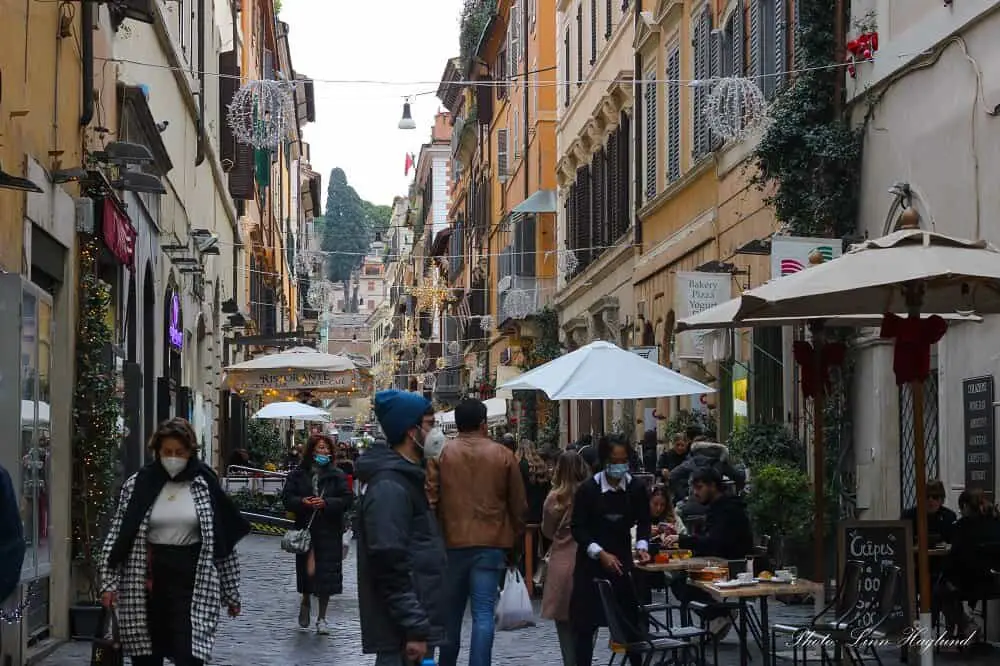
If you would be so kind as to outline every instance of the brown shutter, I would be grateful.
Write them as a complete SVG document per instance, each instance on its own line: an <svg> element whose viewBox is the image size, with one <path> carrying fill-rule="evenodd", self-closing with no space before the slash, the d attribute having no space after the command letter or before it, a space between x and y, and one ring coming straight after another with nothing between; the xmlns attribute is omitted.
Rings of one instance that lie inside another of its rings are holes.
<svg viewBox="0 0 1000 666"><path fill-rule="evenodd" d="M220 92L220 131L219 135L220 147L220 160L225 171L231 171L235 159L236 141L227 119L228 109L239 86L239 69L235 50L219 54Z"/></svg>

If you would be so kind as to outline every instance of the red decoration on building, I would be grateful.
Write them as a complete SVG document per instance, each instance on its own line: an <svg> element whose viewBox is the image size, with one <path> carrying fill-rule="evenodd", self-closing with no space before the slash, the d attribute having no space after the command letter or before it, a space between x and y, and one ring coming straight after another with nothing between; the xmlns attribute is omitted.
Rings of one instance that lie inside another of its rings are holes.
<svg viewBox="0 0 1000 666"><path fill-rule="evenodd" d="M856 78L856 64L858 60L866 61L870 61L878 50L879 44L878 33L874 31L863 33L856 38L847 43L846 48L848 53L847 60L848 65L847 69L849 74L852 78Z"/></svg>
<svg viewBox="0 0 1000 666"><path fill-rule="evenodd" d="M947 329L947 323L942 317L934 315L925 319L915 316L904 318L891 314L884 314L880 337L887 339L895 339L894 358L893 367L898 385L914 382L923 382L930 376L930 348L942 338Z"/></svg>
<svg viewBox="0 0 1000 666"><path fill-rule="evenodd" d="M135 263L134 259L137 234L127 215L111 198L105 198L103 203L102 228L104 242L116 259L134 273Z"/></svg>
<svg viewBox="0 0 1000 666"><path fill-rule="evenodd" d="M803 394L809 398L815 398L821 390L824 394L829 384L829 369L841 365L844 360L846 349L845 345L841 343L828 343L823 345L820 351L819 365L816 360L816 353L812 344L806 341L795 341L793 347L793 356L795 360L801 367L801 379Z"/></svg>

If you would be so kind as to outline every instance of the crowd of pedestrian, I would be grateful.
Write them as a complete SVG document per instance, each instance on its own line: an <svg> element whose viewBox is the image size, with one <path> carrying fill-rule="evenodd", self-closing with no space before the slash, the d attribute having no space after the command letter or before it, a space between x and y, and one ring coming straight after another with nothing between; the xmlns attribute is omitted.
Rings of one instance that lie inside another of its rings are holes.
<svg viewBox="0 0 1000 666"><path fill-rule="evenodd" d="M640 598L656 583L635 569L661 549L686 548L699 555L736 559L751 551L752 533L740 492L743 475L729 463L727 449L692 429L658 452L655 433L647 433L636 446L619 435L587 437L554 458L540 454L531 442L504 435L498 442L488 435L486 406L479 400L465 399L454 411L458 435L448 439L436 425L434 408L423 395L393 390L376 393L374 411L385 437L352 461L327 434L311 435L286 480L281 498L300 532L308 533L307 545L295 556L296 589L301 596L298 625L327 635L337 620L327 616L331 596L341 594L352 512L358 563L358 591L363 652L376 655L377 666L408 666L436 656L442 666L457 666L466 611L470 613L469 666L493 664L495 612L505 571L524 566L525 543L540 544L541 617L553 621L565 666L590 666L599 627L607 625L595 580L606 580L631 625L640 626ZM101 559L103 603L118 608L122 647L136 665L158 666L170 658L176 666L200 666L210 658L220 607L234 617L241 612L236 544L250 529L209 468L199 461L193 428L181 418L165 422L149 442L155 460L125 482ZM727 631L728 617L677 577L670 588L683 605L700 600L715 633Z"/></svg>

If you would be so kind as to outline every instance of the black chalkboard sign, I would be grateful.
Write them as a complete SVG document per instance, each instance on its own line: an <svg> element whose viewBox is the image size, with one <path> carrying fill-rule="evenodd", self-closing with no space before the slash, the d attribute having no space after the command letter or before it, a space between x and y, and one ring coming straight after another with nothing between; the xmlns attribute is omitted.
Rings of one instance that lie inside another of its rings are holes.
<svg viewBox="0 0 1000 666"><path fill-rule="evenodd" d="M865 609L855 624L860 628L872 627L879 620L880 579L883 566L892 565L900 567L903 573L903 585L897 596L897 604L893 617L881 630L888 633L898 632L912 625L916 598L914 584L915 561L910 521L844 521L839 524L838 551L841 572L846 561L856 560L864 563L861 579L861 591L859 605Z"/></svg>
<svg viewBox="0 0 1000 666"><path fill-rule="evenodd" d="M994 496L995 487L994 468L995 446L994 411L994 380L992 376L963 379L962 386L963 413L965 448L965 489L977 488L984 491L991 500Z"/></svg>

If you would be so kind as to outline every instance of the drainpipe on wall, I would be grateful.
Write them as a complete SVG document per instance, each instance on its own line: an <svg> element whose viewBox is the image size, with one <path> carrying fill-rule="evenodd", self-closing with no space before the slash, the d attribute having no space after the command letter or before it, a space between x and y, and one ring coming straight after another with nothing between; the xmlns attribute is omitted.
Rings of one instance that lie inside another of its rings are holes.
<svg viewBox="0 0 1000 666"><path fill-rule="evenodd" d="M197 148L195 166L199 166L205 161L205 145L206 141L205 128L205 81L206 77L205 72L205 0L198 0L196 9L198 24L197 60L199 65L198 80L199 84L198 101L199 112L197 124Z"/></svg>
<svg viewBox="0 0 1000 666"><path fill-rule="evenodd" d="M94 115L94 40L93 33L94 14L91 0L83 0L81 16L82 31L81 40L82 62L82 111L79 122L84 127L90 124Z"/></svg>

